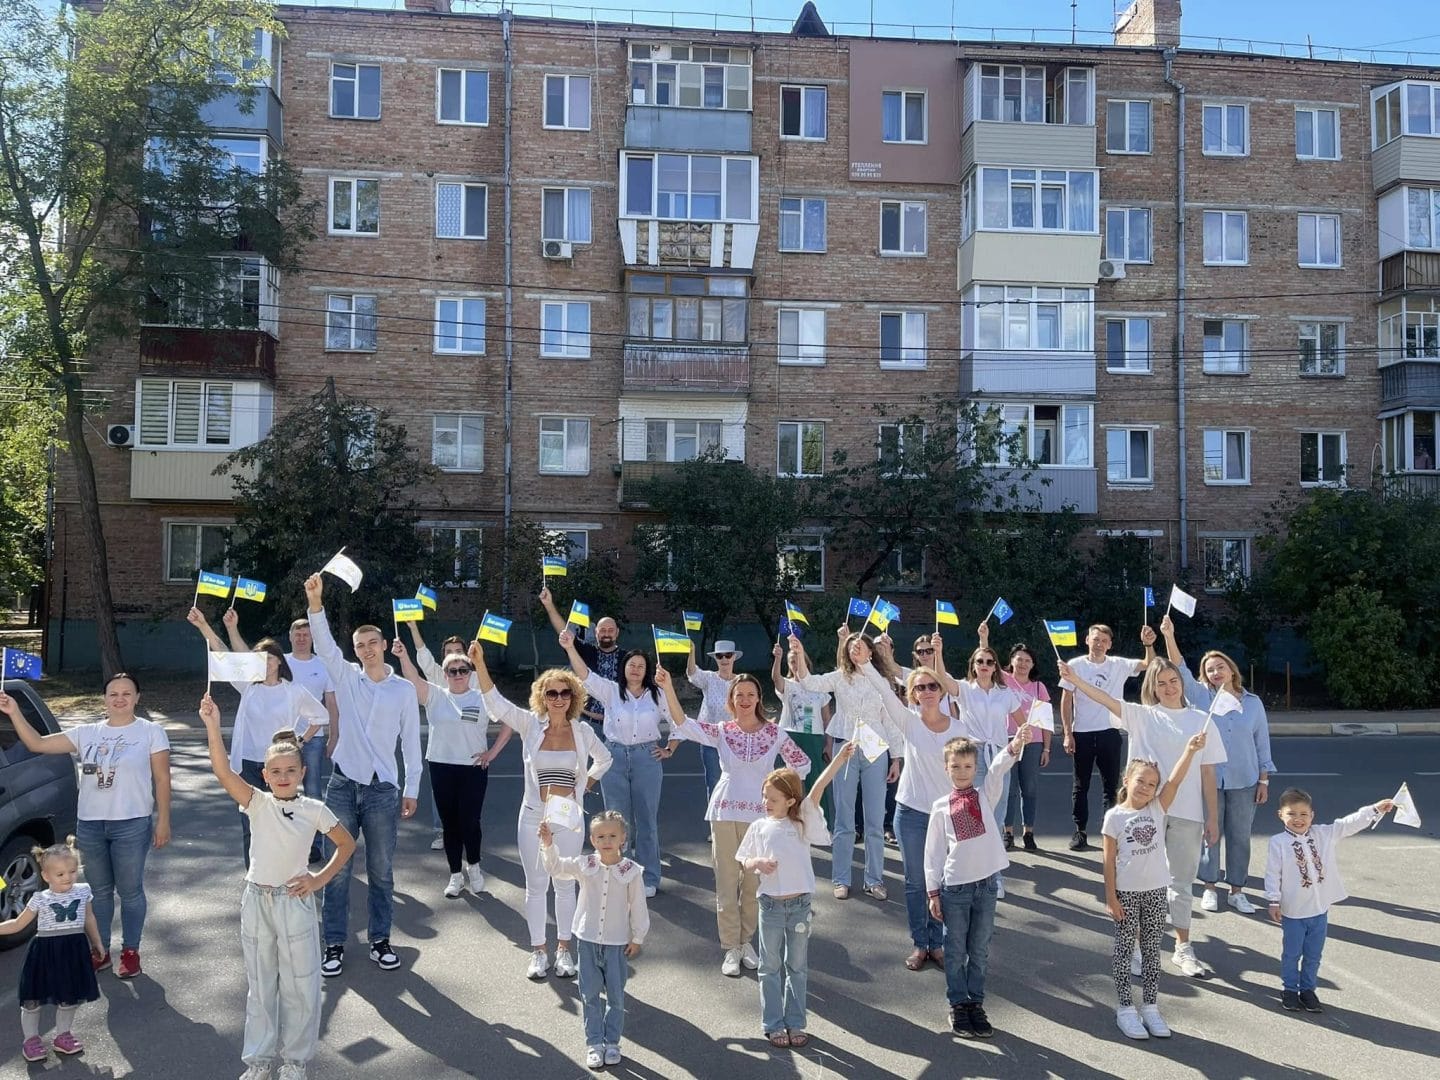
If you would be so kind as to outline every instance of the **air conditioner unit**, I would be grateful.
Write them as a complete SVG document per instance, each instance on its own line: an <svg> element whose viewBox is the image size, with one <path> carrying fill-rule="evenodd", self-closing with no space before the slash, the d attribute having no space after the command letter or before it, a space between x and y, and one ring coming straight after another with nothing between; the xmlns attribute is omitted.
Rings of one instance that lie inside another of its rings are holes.
<svg viewBox="0 0 1440 1080"><path fill-rule="evenodd" d="M1107 281L1122 280L1126 277L1126 263L1119 260L1103 260L1099 263L1098 274L1099 279Z"/></svg>
<svg viewBox="0 0 1440 1080"><path fill-rule="evenodd" d="M545 240L542 244L542 256L547 259L565 260L573 258L573 243L555 240Z"/></svg>
<svg viewBox="0 0 1440 1080"><path fill-rule="evenodd" d="M133 448L136 440L136 429L134 425L112 424L107 427L106 434L107 445L118 448Z"/></svg>

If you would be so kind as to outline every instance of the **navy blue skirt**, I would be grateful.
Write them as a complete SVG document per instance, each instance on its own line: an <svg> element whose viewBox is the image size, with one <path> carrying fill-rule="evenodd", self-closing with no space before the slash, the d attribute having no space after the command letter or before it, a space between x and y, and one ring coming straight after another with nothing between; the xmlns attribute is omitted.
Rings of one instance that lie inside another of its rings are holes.
<svg viewBox="0 0 1440 1080"><path fill-rule="evenodd" d="M21 1003L38 1002L44 1004L69 1005L98 1000L99 993L88 940L83 932L48 937L36 936L31 942L22 969L18 996Z"/></svg>

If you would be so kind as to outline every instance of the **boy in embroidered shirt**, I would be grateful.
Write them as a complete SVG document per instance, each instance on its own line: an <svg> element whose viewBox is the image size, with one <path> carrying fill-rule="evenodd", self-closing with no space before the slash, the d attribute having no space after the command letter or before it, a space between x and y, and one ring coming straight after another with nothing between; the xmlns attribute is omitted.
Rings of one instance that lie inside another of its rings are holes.
<svg viewBox="0 0 1440 1080"><path fill-rule="evenodd" d="M1265 881L1270 920L1282 926L1282 1007L1288 1011L1322 1012L1322 1007L1315 992L1328 923L1328 908L1348 897L1335 857L1338 841L1373 825L1395 806L1389 798L1364 807L1327 825L1314 825L1314 811L1310 794L1292 787L1280 796L1278 813L1285 831L1269 839Z"/></svg>
<svg viewBox="0 0 1440 1080"><path fill-rule="evenodd" d="M993 1038L993 1029L982 1006L989 944L992 935L999 873L1009 865L994 810L1004 788L1005 777L1023 752L1031 729L1023 723L1003 753L996 756L979 789L974 782L979 747L973 740L957 736L944 745L944 760L954 790L933 804L927 829L924 862L930 914L945 925L945 970L952 1031L964 1038Z"/></svg>
<svg viewBox="0 0 1440 1080"><path fill-rule="evenodd" d="M579 857L563 857L555 850L549 825L542 821L539 828L543 866L551 878L577 880L579 892L572 931L579 944L579 982L587 1047L586 1064L592 1070L622 1062L619 1045L623 1029L626 959L637 955L650 926L641 864L623 856L627 826L621 813L607 810L591 817L590 836L594 853Z"/></svg>

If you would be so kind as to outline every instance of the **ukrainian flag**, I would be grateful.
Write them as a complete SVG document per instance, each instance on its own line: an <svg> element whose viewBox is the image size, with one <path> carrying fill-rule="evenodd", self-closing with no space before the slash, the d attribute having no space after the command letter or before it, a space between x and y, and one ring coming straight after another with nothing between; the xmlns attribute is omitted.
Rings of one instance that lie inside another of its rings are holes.
<svg viewBox="0 0 1440 1080"><path fill-rule="evenodd" d="M567 576L568 572L566 559L562 557L542 557L542 573L544 577L557 576Z"/></svg>
<svg viewBox="0 0 1440 1080"><path fill-rule="evenodd" d="M422 585L418 587L415 599L419 600L425 608L433 611L438 609L438 597L436 591L426 586Z"/></svg>
<svg viewBox="0 0 1440 1080"><path fill-rule="evenodd" d="M670 653L689 654L692 648L692 643L687 635L656 628L652 628L656 651L661 654Z"/></svg>
<svg viewBox="0 0 1440 1080"><path fill-rule="evenodd" d="M497 615L486 613L476 635L476 640L494 642L501 645L508 645L508 634L513 622Z"/></svg>
<svg viewBox="0 0 1440 1080"><path fill-rule="evenodd" d="M578 601L572 601L572 607L566 623L588 628L591 624L591 615L589 605Z"/></svg>
<svg viewBox="0 0 1440 1080"><path fill-rule="evenodd" d="M265 583L256 580L239 577L236 580L235 599L257 602L264 602L267 588Z"/></svg>
<svg viewBox="0 0 1440 1080"><path fill-rule="evenodd" d="M958 615L952 602L936 600L935 620L936 624L959 625Z"/></svg>
<svg viewBox="0 0 1440 1080"><path fill-rule="evenodd" d="M702 612L684 611L682 613L685 628L687 632L695 632L702 630L703 620L703 616Z"/></svg>
<svg viewBox="0 0 1440 1080"><path fill-rule="evenodd" d="M793 623L800 623L809 626L808 619L799 608L787 600L786 605L786 616Z"/></svg>
<svg viewBox="0 0 1440 1080"><path fill-rule="evenodd" d="M1076 646L1078 641L1075 621L1059 621L1045 620L1046 629L1052 644L1056 646Z"/></svg>
<svg viewBox="0 0 1440 1080"><path fill-rule="evenodd" d="M228 598L232 589L232 577L200 571L197 584L197 594L217 596L223 598Z"/></svg>
<svg viewBox="0 0 1440 1080"><path fill-rule="evenodd" d="M426 612L421 601L417 599L393 599L392 604L392 613L395 622L403 622L422 621Z"/></svg>

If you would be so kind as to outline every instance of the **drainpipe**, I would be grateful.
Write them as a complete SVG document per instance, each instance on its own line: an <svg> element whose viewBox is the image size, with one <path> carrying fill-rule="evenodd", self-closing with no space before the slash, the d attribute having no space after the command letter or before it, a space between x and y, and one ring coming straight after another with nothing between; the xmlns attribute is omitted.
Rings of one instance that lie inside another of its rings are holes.
<svg viewBox="0 0 1440 1080"><path fill-rule="evenodd" d="M513 462L513 399L514 311L512 215L513 48L512 33L513 12L505 8L500 13L504 51L503 211L504 351L503 446L503 533L505 541L502 545L502 600L509 611L509 544L511 529L513 494L512 468Z"/></svg>
<svg viewBox="0 0 1440 1080"><path fill-rule="evenodd" d="M1171 47L1164 50L1164 81L1177 91L1176 129L1177 135L1176 167L1177 181L1176 207L1177 217L1176 272L1177 412L1179 555L1179 566L1182 577L1189 567L1186 396L1186 241L1186 87L1172 76L1177 49Z"/></svg>

